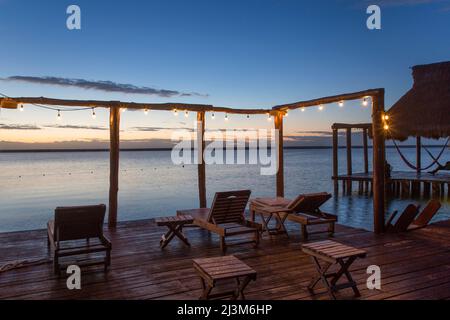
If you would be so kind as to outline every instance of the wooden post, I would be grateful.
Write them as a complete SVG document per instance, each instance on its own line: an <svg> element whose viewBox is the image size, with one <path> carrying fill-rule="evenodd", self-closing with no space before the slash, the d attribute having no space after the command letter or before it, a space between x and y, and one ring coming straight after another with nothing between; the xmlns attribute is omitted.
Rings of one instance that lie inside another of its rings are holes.
<svg viewBox="0 0 450 320"><path fill-rule="evenodd" d="M119 171L119 163L120 141L120 107L110 107L110 117L109 121L110 129L110 180L109 199L109 203L108 224L109 228L115 228L117 224L118 201L118 197Z"/></svg>
<svg viewBox="0 0 450 320"><path fill-rule="evenodd" d="M338 169L338 147L339 149L338 140L338 130L335 128L333 128L333 172L334 186L334 190L336 194L338 191L338 174L339 176Z"/></svg>
<svg viewBox="0 0 450 320"><path fill-rule="evenodd" d="M369 172L368 153L368 131L367 129L363 129L363 137L364 161L364 172L367 173Z"/></svg>
<svg viewBox="0 0 450 320"><path fill-rule="evenodd" d="M372 97L373 102L372 109L372 121L373 143L373 199L374 221L374 233L383 233L385 224L384 220L385 210L385 141L384 143L385 135L383 126L384 106L384 88L379 94Z"/></svg>
<svg viewBox="0 0 450 320"><path fill-rule="evenodd" d="M276 193L277 197L284 197L284 156L283 151L284 153L283 146L283 116L284 112L277 112L275 116L275 129L278 130L277 149L277 158L278 170L276 176Z"/></svg>
<svg viewBox="0 0 450 320"><path fill-rule="evenodd" d="M204 135L205 131L205 112L197 112L197 133L198 151L197 149L198 155L198 178L199 200L199 204L201 208L207 208L206 193L206 172L205 163L203 155L204 155L205 143Z"/></svg>
<svg viewBox="0 0 450 320"><path fill-rule="evenodd" d="M352 145L351 128L347 128L346 131L346 139L347 159L347 175L350 177L352 174ZM347 187L347 193L349 194L351 193L352 185L352 180L348 178Z"/></svg>
<svg viewBox="0 0 450 320"><path fill-rule="evenodd" d="M421 171L420 169L421 167L421 138L422 137L418 136L416 138L416 166L417 168L416 171L418 175Z"/></svg>

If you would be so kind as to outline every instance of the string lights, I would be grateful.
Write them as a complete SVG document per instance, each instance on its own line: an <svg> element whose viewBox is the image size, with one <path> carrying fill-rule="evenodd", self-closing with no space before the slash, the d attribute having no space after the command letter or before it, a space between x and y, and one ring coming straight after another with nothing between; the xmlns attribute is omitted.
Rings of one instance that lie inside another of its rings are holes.
<svg viewBox="0 0 450 320"><path fill-rule="evenodd" d="M321 111L325 108L324 107L322 104L318 106L318 110Z"/></svg>
<svg viewBox="0 0 450 320"><path fill-rule="evenodd" d="M368 106L368 98L366 97L364 97L362 103L362 104L364 107Z"/></svg>
<svg viewBox="0 0 450 320"><path fill-rule="evenodd" d="M213 119L214 121L215 117L214 111L211 115L211 119Z"/></svg>
<svg viewBox="0 0 450 320"><path fill-rule="evenodd" d="M178 111L179 110L175 109L173 111L174 116L178 116Z"/></svg>
<svg viewBox="0 0 450 320"><path fill-rule="evenodd" d="M96 117L95 108L92 108L92 119L95 119Z"/></svg>
<svg viewBox="0 0 450 320"><path fill-rule="evenodd" d="M390 128L388 123L389 117L387 114L384 114L382 117L383 123L384 121L384 127L383 125L384 130L389 130L389 128Z"/></svg>
<svg viewBox="0 0 450 320"><path fill-rule="evenodd" d="M344 105L344 101L342 100L338 102L339 107L341 107L341 109Z"/></svg>
<svg viewBox="0 0 450 320"><path fill-rule="evenodd" d="M228 115L229 114L225 113L225 121L228 121L229 120Z"/></svg>
<svg viewBox="0 0 450 320"><path fill-rule="evenodd" d="M57 115L57 120L60 121L62 117L61 114L61 112L58 108L57 112L58 110Z"/></svg>
<svg viewBox="0 0 450 320"><path fill-rule="evenodd" d="M24 106L22 103L19 108L19 109L22 113L24 110Z"/></svg>
<svg viewBox="0 0 450 320"><path fill-rule="evenodd" d="M147 115L148 115L149 111L149 109L147 108L144 109L144 114Z"/></svg>
<svg viewBox="0 0 450 320"><path fill-rule="evenodd" d="M267 117L267 121L270 121L268 122L272 121L272 117L270 113L267 113L268 119Z"/></svg>
<svg viewBox="0 0 450 320"><path fill-rule="evenodd" d="M188 110L185 110L185 117L188 118L189 117L189 113Z"/></svg>
<svg viewBox="0 0 450 320"><path fill-rule="evenodd" d="M301 108L301 112L305 112L306 109L303 107Z"/></svg>

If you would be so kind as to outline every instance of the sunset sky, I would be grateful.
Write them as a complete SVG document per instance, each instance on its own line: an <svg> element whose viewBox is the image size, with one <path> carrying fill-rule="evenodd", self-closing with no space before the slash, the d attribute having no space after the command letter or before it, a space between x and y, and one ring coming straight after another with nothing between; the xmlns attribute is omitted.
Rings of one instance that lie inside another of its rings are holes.
<svg viewBox="0 0 450 320"><path fill-rule="evenodd" d="M341 0L305 1L274 0L206 1L48 1L0 0L0 93L9 96L44 96L58 98L112 100L143 102L175 102L198 103L240 108L265 107L323 96L380 87L386 88L386 108L388 108L412 86L410 66L450 60L450 0L408 0L374 1ZM92 119L91 111L63 112L61 121L56 121L56 112L25 105L25 110L0 110L0 149L29 148L76 148L105 147L109 138L107 110L96 109L96 119ZM302 112L298 110L291 112L285 122L285 134L290 145L328 145L330 125L335 122L370 122L370 108L361 106L361 101L353 101L340 108L336 105L327 105L321 113L315 108ZM153 112L146 116L141 112L126 111L122 117L122 147L169 147L172 129L194 127L195 114L174 116L170 112ZM230 121L224 122L223 115L217 114L215 119L207 118L207 129L252 128L273 128L266 116L245 116L230 115ZM382 11L382 30L368 30L366 26L368 4L379 4ZM81 30L67 30L66 25L66 9L72 3L81 7Z"/></svg>

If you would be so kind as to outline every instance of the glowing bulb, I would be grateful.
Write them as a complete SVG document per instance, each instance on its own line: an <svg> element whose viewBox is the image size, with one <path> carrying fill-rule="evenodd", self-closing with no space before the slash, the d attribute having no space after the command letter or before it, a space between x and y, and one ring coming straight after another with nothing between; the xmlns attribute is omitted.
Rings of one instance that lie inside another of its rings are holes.
<svg viewBox="0 0 450 320"><path fill-rule="evenodd" d="M386 123L384 126L384 130L388 130L389 128L389 127Z"/></svg>
<svg viewBox="0 0 450 320"><path fill-rule="evenodd" d="M272 119L272 115L271 117L270 113L266 114L268 115L267 121L271 121Z"/></svg>
<svg viewBox="0 0 450 320"><path fill-rule="evenodd" d="M22 113L24 111L24 107L23 104L21 104L19 109Z"/></svg>
<svg viewBox="0 0 450 320"><path fill-rule="evenodd" d="M388 120L389 118L389 116L388 115L384 115L384 120Z"/></svg>
<svg viewBox="0 0 450 320"><path fill-rule="evenodd" d="M288 117L289 114L287 113L290 111L286 110L284 116L287 117Z"/></svg>
<svg viewBox="0 0 450 320"><path fill-rule="evenodd" d="M339 101L338 105L340 106L338 107L343 107L344 105L344 101Z"/></svg>
<svg viewBox="0 0 450 320"><path fill-rule="evenodd" d="M230 120L228 118L228 116L229 115L225 114L225 121L226 121Z"/></svg>
<svg viewBox="0 0 450 320"><path fill-rule="evenodd" d="M173 112L174 116L178 116L178 112L177 109L174 109Z"/></svg>
<svg viewBox="0 0 450 320"><path fill-rule="evenodd" d="M189 117L189 113L186 109L185 113L185 117L188 118Z"/></svg>
<svg viewBox="0 0 450 320"><path fill-rule="evenodd" d="M324 109L323 105L319 105L318 108L319 111L322 111Z"/></svg>
<svg viewBox="0 0 450 320"><path fill-rule="evenodd" d="M127 108L121 108L121 112L123 113L127 111Z"/></svg>
<svg viewBox="0 0 450 320"><path fill-rule="evenodd" d="M362 105L364 106L367 106L368 104L368 100L366 97L364 98L363 99Z"/></svg>
<svg viewBox="0 0 450 320"><path fill-rule="evenodd" d="M93 107L92 109L92 118L95 119L96 117L95 109Z"/></svg>
<svg viewBox="0 0 450 320"><path fill-rule="evenodd" d="M147 109L149 108L145 108L144 110L144 114L147 115L148 115L149 110Z"/></svg>
<svg viewBox="0 0 450 320"><path fill-rule="evenodd" d="M212 120L213 119L215 119L215 114L213 112L211 115Z"/></svg>
<svg viewBox="0 0 450 320"><path fill-rule="evenodd" d="M301 112L304 112L306 110L303 106L301 109Z"/></svg>
<svg viewBox="0 0 450 320"><path fill-rule="evenodd" d="M60 110L58 108L57 119L59 121L60 121L62 117L61 114Z"/></svg>

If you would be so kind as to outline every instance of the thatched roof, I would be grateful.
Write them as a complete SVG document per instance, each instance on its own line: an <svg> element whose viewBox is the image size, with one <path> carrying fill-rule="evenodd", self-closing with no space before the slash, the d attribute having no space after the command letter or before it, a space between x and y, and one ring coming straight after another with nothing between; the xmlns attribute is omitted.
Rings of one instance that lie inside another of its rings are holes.
<svg viewBox="0 0 450 320"><path fill-rule="evenodd" d="M437 139L450 136L450 61L425 65L419 65L412 68L414 83L412 88L392 106L388 113L389 117L390 137L399 140L405 140L411 136L419 136L429 138Z"/></svg>

